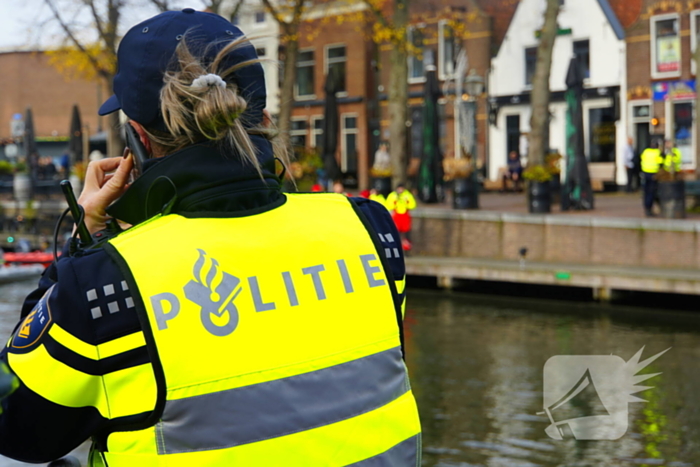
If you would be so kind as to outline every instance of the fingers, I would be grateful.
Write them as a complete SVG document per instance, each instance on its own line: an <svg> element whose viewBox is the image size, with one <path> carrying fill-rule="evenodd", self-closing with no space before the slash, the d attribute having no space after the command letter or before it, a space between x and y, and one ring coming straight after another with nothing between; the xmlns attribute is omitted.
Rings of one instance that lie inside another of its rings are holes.
<svg viewBox="0 0 700 467"><path fill-rule="evenodd" d="M104 183L104 179L107 172L114 171L120 164L120 162L126 160L122 158L107 158L96 161L93 161L89 163L85 178L84 189L100 189Z"/></svg>
<svg viewBox="0 0 700 467"><path fill-rule="evenodd" d="M107 207L120 197L128 187L128 178L133 166L133 156L129 155L125 158L111 158L91 162L88 167L84 187L79 200L85 211L85 223L91 233L104 229L107 218L106 211Z"/></svg>

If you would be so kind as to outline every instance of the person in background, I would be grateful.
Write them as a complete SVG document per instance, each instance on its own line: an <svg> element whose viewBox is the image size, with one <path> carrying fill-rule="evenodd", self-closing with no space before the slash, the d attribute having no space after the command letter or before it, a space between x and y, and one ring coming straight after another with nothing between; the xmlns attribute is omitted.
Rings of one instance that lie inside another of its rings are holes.
<svg viewBox="0 0 700 467"><path fill-rule="evenodd" d="M404 184L399 184L395 190L387 196L385 207L392 213L392 217L401 236L403 251L410 251L411 248L410 235L411 226L412 222L410 213L416 206L416 202L414 196L406 189Z"/></svg>
<svg viewBox="0 0 700 467"><path fill-rule="evenodd" d="M380 204L386 208L389 209L387 206L386 199L376 188L371 188L369 194L369 199L376 202Z"/></svg>
<svg viewBox="0 0 700 467"><path fill-rule="evenodd" d="M657 185L656 175L659 171L660 167L664 164L664 159L661 150L661 143L659 139L652 142L651 147L645 149L641 155L641 169L643 176L643 204L646 216L649 217L654 217L653 206L656 195Z"/></svg>
<svg viewBox="0 0 700 467"><path fill-rule="evenodd" d="M508 181L512 182L514 191L520 191L523 168L518 151L511 151L508 156L507 165L507 169L503 179L503 189L508 190Z"/></svg>
<svg viewBox="0 0 700 467"><path fill-rule="evenodd" d="M666 139L664 142L664 152L663 156L664 160L663 166L666 171L672 173L680 173L681 171L682 156L680 150L674 146L672 139Z"/></svg>
<svg viewBox="0 0 700 467"><path fill-rule="evenodd" d="M344 184L340 181L335 181L333 184L333 193L340 194L342 194L346 196L351 196L350 194L345 191L345 189Z"/></svg>
<svg viewBox="0 0 700 467"><path fill-rule="evenodd" d="M632 192L637 191L639 180L639 169L637 166L632 137L628 137L626 147L625 145L623 154L625 167L627 174L627 183L626 192Z"/></svg>

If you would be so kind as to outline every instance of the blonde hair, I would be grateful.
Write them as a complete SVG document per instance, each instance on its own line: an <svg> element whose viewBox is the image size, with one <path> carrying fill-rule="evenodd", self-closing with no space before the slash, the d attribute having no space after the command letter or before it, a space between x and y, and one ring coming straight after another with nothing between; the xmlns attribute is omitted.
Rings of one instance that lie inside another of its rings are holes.
<svg viewBox="0 0 700 467"><path fill-rule="evenodd" d="M150 128L143 128L151 141L166 154L182 149L190 145L206 141L214 141L229 149L234 149L240 156L243 162L252 165L262 177L261 165L257 157L258 152L249 135L261 135L271 142L274 156L287 168L289 162L287 154L279 140L276 128L269 121L269 126L259 125L246 127L242 118L248 104L235 83L226 80L231 74L240 69L262 61L255 59L238 63L224 70L219 70L227 55L237 48L251 46L247 38L243 36L232 41L222 48L210 64L202 57L195 56L187 45L185 35L176 48L177 71L166 71L160 95L161 113L168 132ZM226 86L191 86L194 80L209 73L218 75L226 82Z"/></svg>

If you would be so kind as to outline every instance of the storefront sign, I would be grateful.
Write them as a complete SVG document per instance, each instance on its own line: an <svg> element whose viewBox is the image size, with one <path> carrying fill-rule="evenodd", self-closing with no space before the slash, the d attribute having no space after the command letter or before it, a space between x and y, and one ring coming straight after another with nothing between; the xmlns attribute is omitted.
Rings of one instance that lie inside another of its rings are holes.
<svg viewBox="0 0 700 467"><path fill-rule="evenodd" d="M680 69L680 41L678 35L672 35L665 37L657 37L657 52L656 59L657 71L660 73L667 73L678 72Z"/></svg>
<svg viewBox="0 0 700 467"><path fill-rule="evenodd" d="M663 82L658 82L653 84L653 99L656 101L690 99L694 99L696 88L694 80Z"/></svg>

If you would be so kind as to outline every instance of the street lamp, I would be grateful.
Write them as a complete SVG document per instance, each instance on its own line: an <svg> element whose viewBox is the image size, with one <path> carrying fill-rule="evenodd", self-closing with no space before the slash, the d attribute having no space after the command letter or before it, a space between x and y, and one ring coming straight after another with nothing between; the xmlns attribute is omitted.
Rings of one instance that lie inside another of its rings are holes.
<svg viewBox="0 0 700 467"><path fill-rule="evenodd" d="M477 74L473 67L464 79L464 92L461 97L460 122L460 130L463 134L460 138L460 150L466 150L470 158L470 164L469 176L465 178L455 178L453 208L458 209L478 209L478 184L476 159L477 139L477 99L484 91L484 78Z"/></svg>

